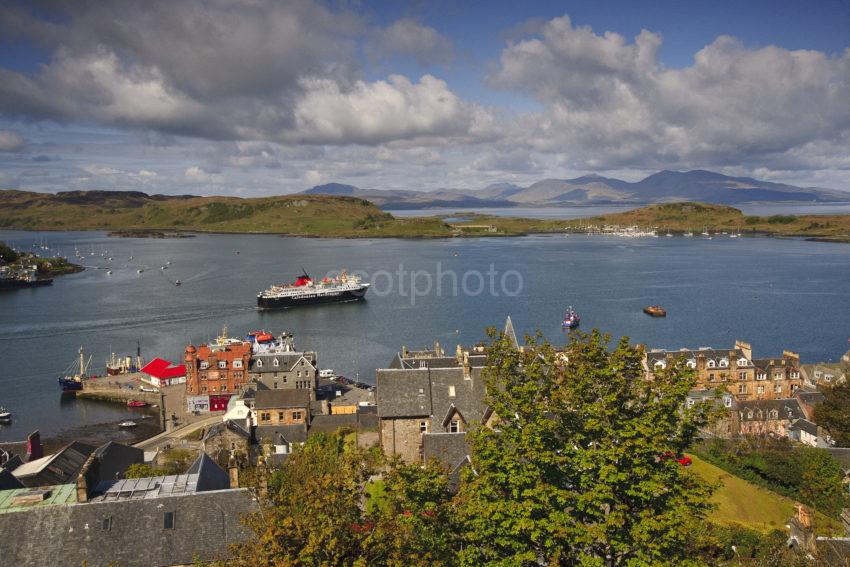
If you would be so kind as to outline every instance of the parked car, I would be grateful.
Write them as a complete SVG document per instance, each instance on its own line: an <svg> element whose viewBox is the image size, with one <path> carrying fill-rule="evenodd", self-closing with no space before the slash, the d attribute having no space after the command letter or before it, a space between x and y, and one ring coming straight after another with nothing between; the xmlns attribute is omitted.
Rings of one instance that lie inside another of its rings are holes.
<svg viewBox="0 0 850 567"><path fill-rule="evenodd" d="M692 464L692 460L690 456L680 454L676 454L672 452L668 451L659 456L659 462L666 460L673 459L681 465L687 467Z"/></svg>

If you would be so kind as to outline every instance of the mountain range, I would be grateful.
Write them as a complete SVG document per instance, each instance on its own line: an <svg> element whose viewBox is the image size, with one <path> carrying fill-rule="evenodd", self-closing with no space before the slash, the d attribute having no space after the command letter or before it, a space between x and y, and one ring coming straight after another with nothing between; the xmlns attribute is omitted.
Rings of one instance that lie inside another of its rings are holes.
<svg viewBox="0 0 850 567"><path fill-rule="evenodd" d="M384 209L408 209L449 207L567 206L597 204L643 204L682 201L696 201L719 204L736 204L752 202L850 202L850 193L814 187L802 187L753 179L748 177L733 177L703 170L681 172L664 170L636 182L630 182L593 174L571 179L545 179L524 187L509 183L496 183L479 190L442 189L435 191L393 190L369 190L337 183L332 183L316 186L303 192L307 194L321 194L358 197L368 200Z"/></svg>

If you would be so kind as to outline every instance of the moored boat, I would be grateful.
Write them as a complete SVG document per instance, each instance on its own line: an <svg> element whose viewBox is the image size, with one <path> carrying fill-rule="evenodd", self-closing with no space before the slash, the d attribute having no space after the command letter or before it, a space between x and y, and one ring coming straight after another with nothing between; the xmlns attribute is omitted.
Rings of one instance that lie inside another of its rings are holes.
<svg viewBox="0 0 850 567"><path fill-rule="evenodd" d="M79 371L74 375L67 374L58 378L58 381L63 392L68 392L83 390L83 382L86 378L86 373L91 362L91 355L87 362L84 357L83 347L79 347Z"/></svg>
<svg viewBox="0 0 850 567"><path fill-rule="evenodd" d="M652 306L648 306L643 309L643 312L653 317L666 317L667 313L665 309L658 305L654 305Z"/></svg>
<svg viewBox="0 0 850 567"><path fill-rule="evenodd" d="M135 422L131 420L127 420L118 424L119 429L120 428L133 428L139 425Z"/></svg>
<svg viewBox="0 0 850 567"><path fill-rule="evenodd" d="M0 423L7 423L11 422L11 416L12 418L11 412L5 409L4 407L0 406Z"/></svg>
<svg viewBox="0 0 850 567"><path fill-rule="evenodd" d="M131 400L127 402L127 407L134 408L141 408L146 407L149 405L147 402L139 400Z"/></svg>
<svg viewBox="0 0 850 567"><path fill-rule="evenodd" d="M570 306L567 310L565 314L564 319L562 323L562 328L569 329L577 328L579 325L581 320L581 316Z"/></svg>

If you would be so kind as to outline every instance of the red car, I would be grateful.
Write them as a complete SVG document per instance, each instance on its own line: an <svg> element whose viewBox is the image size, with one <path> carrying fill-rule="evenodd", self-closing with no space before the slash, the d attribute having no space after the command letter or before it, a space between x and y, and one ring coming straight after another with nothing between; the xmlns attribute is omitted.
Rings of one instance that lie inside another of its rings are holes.
<svg viewBox="0 0 850 567"><path fill-rule="evenodd" d="M669 459L673 459L681 465L686 467L692 465L692 460L689 456L683 455L677 455L670 451L664 453L659 457L659 461L663 461Z"/></svg>

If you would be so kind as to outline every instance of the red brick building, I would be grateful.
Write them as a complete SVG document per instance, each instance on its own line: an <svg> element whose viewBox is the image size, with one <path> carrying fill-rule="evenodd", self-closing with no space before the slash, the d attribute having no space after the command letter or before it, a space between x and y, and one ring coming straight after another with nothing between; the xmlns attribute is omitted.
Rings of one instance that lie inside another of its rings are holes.
<svg viewBox="0 0 850 567"><path fill-rule="evenodd" d="M187 395L198 395L224 393L237 393L242 391L243 385L248 381L248 368L250 363L252 348L251 343L231 340L220 341L213 345L201 345L197 348L193 345L187 345L185 352L185 359Z"/></svg>

